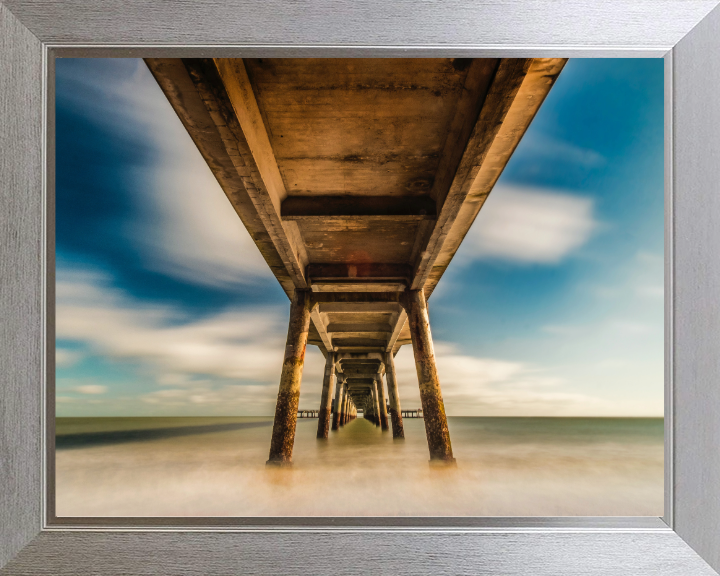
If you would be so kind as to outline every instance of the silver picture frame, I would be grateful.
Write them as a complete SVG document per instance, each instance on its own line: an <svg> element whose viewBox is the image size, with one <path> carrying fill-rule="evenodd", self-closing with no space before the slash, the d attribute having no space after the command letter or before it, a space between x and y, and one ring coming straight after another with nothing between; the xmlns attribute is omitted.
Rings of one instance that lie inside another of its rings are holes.
<svg viewBox="0 0 720 576"><path fill-rule="evenodd" d="M717 0L567 0L460 0L330 1L230 0L196 3L153 0L0 0L0 575L171 574L359 574L363 573L428 574L710 576L720 569L720 237L720 12ZM54 516L53 486L54 412L54 291L53 68L55 57L195 57L206 56L382 56L655 57L665 59L665 236L666 362L665 515L661 518L450 518L90 519L59 519Z"/></svg>

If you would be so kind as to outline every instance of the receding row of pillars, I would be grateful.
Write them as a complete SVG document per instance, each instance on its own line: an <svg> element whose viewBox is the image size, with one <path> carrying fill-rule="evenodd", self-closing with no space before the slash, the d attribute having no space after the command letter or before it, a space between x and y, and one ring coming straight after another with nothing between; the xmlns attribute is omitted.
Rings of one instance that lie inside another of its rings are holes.
<svg viewBox="0 0 720 576"><path fill-rule="evenodd" d="M337 353L331 352L327 354L319 414L317 438L323 439L327 438L330 427L336 430L350 419L354 419L357 415L357 408L350 396L347 384L347 379L342 375L337 374ZM384 357L384 370L387 376L389 398L390 424L388 424L387 403L382 378L382 372L378 372L374 377L370 397L370 403L364 406L364 417L373 422L384 431L389 430L391 425L394 438L404 439L404 430L392 352L387 352ZM335 388L335 405L332 407L331 392ZM348 398L351 406L347 407Z"/></svg>
<svg viewBox="0 0 720 576"><path fill-rule="evenodd" d="M426 299L422 290L410 290L403 293L401 303L407 312L415 361L431 463L454 463L454 459L435 360ZM314 305L312 292L296 290L291 305L288 333L275 414L268 464L286 465L291 464L304 359L309 329L311 311ZM324 374L317 437L327 439L329 428L336 430L357 416L357 409L349 392L346 379L338 376L336 369L337 354L328 351ZM364 406L364 415L369 416L384 431L389 430L387 403L389 399L390 419L394 438L405 438L393 359L391 351L384 356L385 375L387 380L388 398L386 398L381 372L374 377L370 397L370 406ZM332 389L335 388L335 405L333 411L332 400Z"/></svg>
<svg viewBox="0 0 720 576"><path fill-rule="evenodd" d="M335 353L329 353L326 362L326 373L323 385L323 398L326 393L329 395L334 383L336 392L335 399L335 404L332 416L332 429L335 430L357 417L357 409L347 389L346 383L343 378L338 378L335 372ZM328 438L328 424L331 415L329 409L326 413L326 422L319 421L317 436L319 438ZM327 376L329 369L331 376Z"/></svg>
<svg viewBox="0 0 720 576"><path fill-rule="evenodd" d="M390 351L384 354L384 370L387 381L388 396L386 399L383 381L383 372L378 372L374 377L367 404L364 408L363 416L384 431L392 430L393 438L404 440L405 436L396 377L393 355ZM390 422L388 422L388 408L390 415Z"/></svg>

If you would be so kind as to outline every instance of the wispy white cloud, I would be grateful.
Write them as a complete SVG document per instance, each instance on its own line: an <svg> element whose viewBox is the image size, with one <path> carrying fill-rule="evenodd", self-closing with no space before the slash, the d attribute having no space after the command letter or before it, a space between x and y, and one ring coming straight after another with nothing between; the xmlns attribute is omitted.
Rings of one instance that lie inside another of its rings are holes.
<svg viewBox="0 0 720 576"><path fill-rule="evenodd" d="M137 59L135 73L116 76L110 75L100 59L94 65L96 74L74 73L72 67L63 68L64 79L75 83L75 89L62 92L83 110L83 114L108 127L116 134L127 134L152 146L158 158L150 168L128 168L127 173L137 182L146 186L133 191L141 217L126 229L127 238L136 245L144 265L151 269L195 284L217 286L228 286L255 282L273 277L265 261L207 165L144 63Z"/></svg>
<svg viewBox="0 0 720 576"><path fill-rule="evenodd" d="M154 169L155 190L145 200L153 207L148 218L142 219L134 234L136 242L144 247L150 265L159 272L197 284L224 286L255 282L259 279L275 279L237 214L172 110L173 118L158 118L158 125L153 127L154 131L163 134L156 143L162 152L162 160Z"/></svg>
<svg viewBox="0 0 720 576"><path fill-rule="evenodd" d="M547 334L560 337L585 337L602 332L610 333L614 334L617 338L631 337L649 333L653 331L656 327L645 322L624 318L611 318L613 317L597 322L582 324L555 324L542 326L540 330Z"/></svg>
<svg viewBox="0 0 720 576"><path fill-rule="evenodd" d="M106 277L86 271L60 271L57 281L57 337L81 343L93 353L115 360L144 364L154 386L144 390L123 404L131 413L141 405L162 411L212 413L273 414L286 334L287 311L279 308L229 310L212 316L198 319L188 318L172 308L143 304L113 288ZM452 345L438 341L435 347L446 407L450 415L561 415L598 413L607 409L603 401L588 395L573 393L562 379L526 363L476 357L461 353ZM406 346L397 357L396 364L402 400L407 407L419 406L417 379L411 347ZM301 405L314 408L319 401L324 360L318 351L309 349L304 370ZM103 394L108 388L101 382L94 384L78 383L62 389L87 394Z"/></svg>
<svg viewBox="0 0 720 576"><path fill-rule="evenodd" d="M76 274L64 272L59 275L57 283L57 338L87 343L95 351L117 358L146 359L173 374L203 374L250 381L265 380L279 372L284 346L283 312L277 308L249 310L229 310L206 318L190 320L174 308L154 305L135 300L112 288L101 276L83 273Z"/></svg>
<svg viewBox="0 0 720 576"><path fill-rule="evenodd" d="M142 395L137 399L142 403L163 408L189 408L193 407L201 409L221 410L229 414L235 413L246 414L272 414L274 409L273 400L276 392L270 384L262 385L236 385L228 384L213 386L209 381L200 385L189 388L179 388L158 390Z"/></svg>
<svg viewBox="0 0 720 576"><path fill-rule="evenodd" d="M517 187L497 186L490 195L464 241L461 254L466 259L497 259L523 263L556 264L585 244L597 225L593 212L593 203L592 199L551 190Z"/></svg>
<svg viewBox="0 0 720 576"><path fill-rule="evenodd" d="M626 264L626 270L622 273L603 278L603 283L591 282L581 282L578 287L595 297L605 300L619 299L640 301L635 304L645 302L654 306L662 302L665 292L663 281L664 271L664 261L663 254L644 251L639 251L630 257Z"/></svg>
<svg viewBox="0 0 720 576"><path fill-rule="evenodd" d="M206 405L225 410L230 399L246 412L272 413L282 364L287 326L287 310L277 307L254 309L232 309L207 317L193 320L172 307L152 305L136 300L113 288L109 280L100 274L84 271L59 271L56 286L57 301L56 313L57 338L81 343L93 353L110 359L142 363L160 389L138 396L137 401L167 405ZM321 354L308 353L303 380L321 384L324 366ZM87 393L98 388L91 385L71 387L75 391Z"/></svg>
<svg viewBox="0 0 720 576"><path fill-rule="evenodd" d="M70 390L81 394L92 395L104 394L108 391L108 387L103 385L95 385L91 384L89 385L82 385L71 388Z"/></svg>
<svg viewBox="0 0 720 576"><path fill-rule="evenodd" d="M55 363L57 367L69 367L74 365L81 360L83 356L80 351L63 348L56 348L55 353Z"/></svg>
<svg viewBox="0 0 720 576"><path fill-rule="evenodd" d="M603 399L592 395L573 392L567 382L543 370L526 363L476 357L459 353L453 345L438 342L435 347L436 357L446 411L450 415L515 416L547 416L598 415L612 412L613 406ZM410 347L405 347L396 356L396 368L400 389L401 400L407 408L420 407L420 402L414 361Z"/></svg>
<svg viewBox="0 0 720 576"><path fill-rule="evenodd" d="M550 334L560 336L572 336L570 337L578 336L587 331L587 326L571 325L565 325L553 324L541 327L541 331Z"/></svg>
<svg viewBox="0 0 720 576"><path fill-rule="evenodd" d="M552 138L548 136L534 133L534 137L524 140L523 143L524 150L531 153L534 157L547 159L557 163L558 160L586 168L594 168L601 167L607 164L607 159L600 153L592 149L578 146L569 142Z"/></svg>
<svg viewBox="0 0 720 576"><path fill-rule="evenodd" d="M647 297L656 299L660 299L664 298L664 286L661 284L652 285L650 284L644 284L636 287L636 291L639 296L643 297Z"/></svg>

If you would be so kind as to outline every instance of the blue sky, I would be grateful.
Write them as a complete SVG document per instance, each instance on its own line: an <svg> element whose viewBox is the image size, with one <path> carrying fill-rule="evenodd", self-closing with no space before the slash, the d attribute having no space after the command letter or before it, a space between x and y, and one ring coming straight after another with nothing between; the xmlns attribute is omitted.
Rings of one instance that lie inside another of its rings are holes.
<svg viewBox="0 0 720 576"><path fill-rule="evenodd" d="M431 299L430 314L446 408L449 415L588 415L661 416L663 411L663 63L661 59L581 59L568 62ZM56 65L57 415L272 415L281 365L289 303L142 60L60 59ZM309 346L300 404L306 410L319 404L323 359L318 349ZM403 407L420 406L411 348L406 345L396 358Z"/></svg>

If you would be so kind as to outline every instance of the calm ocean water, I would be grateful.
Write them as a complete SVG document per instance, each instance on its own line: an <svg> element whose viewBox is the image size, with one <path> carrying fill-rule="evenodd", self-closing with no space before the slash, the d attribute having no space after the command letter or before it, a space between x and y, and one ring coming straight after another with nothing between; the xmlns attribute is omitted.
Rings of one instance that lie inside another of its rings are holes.
<svg viewBox="0 0 720 576"><path fill-rule="evenodd" d="M292 469L265 468L273 422L271 418L57 418L56 497L58 516L389 516L401 515L454 516L663 515L663 419L617 418L448 418L457 469L430 468L423 419L405 419L406 441L396 441L360 417L323 441L316 440L317 419L298 419Z"/></svg>

